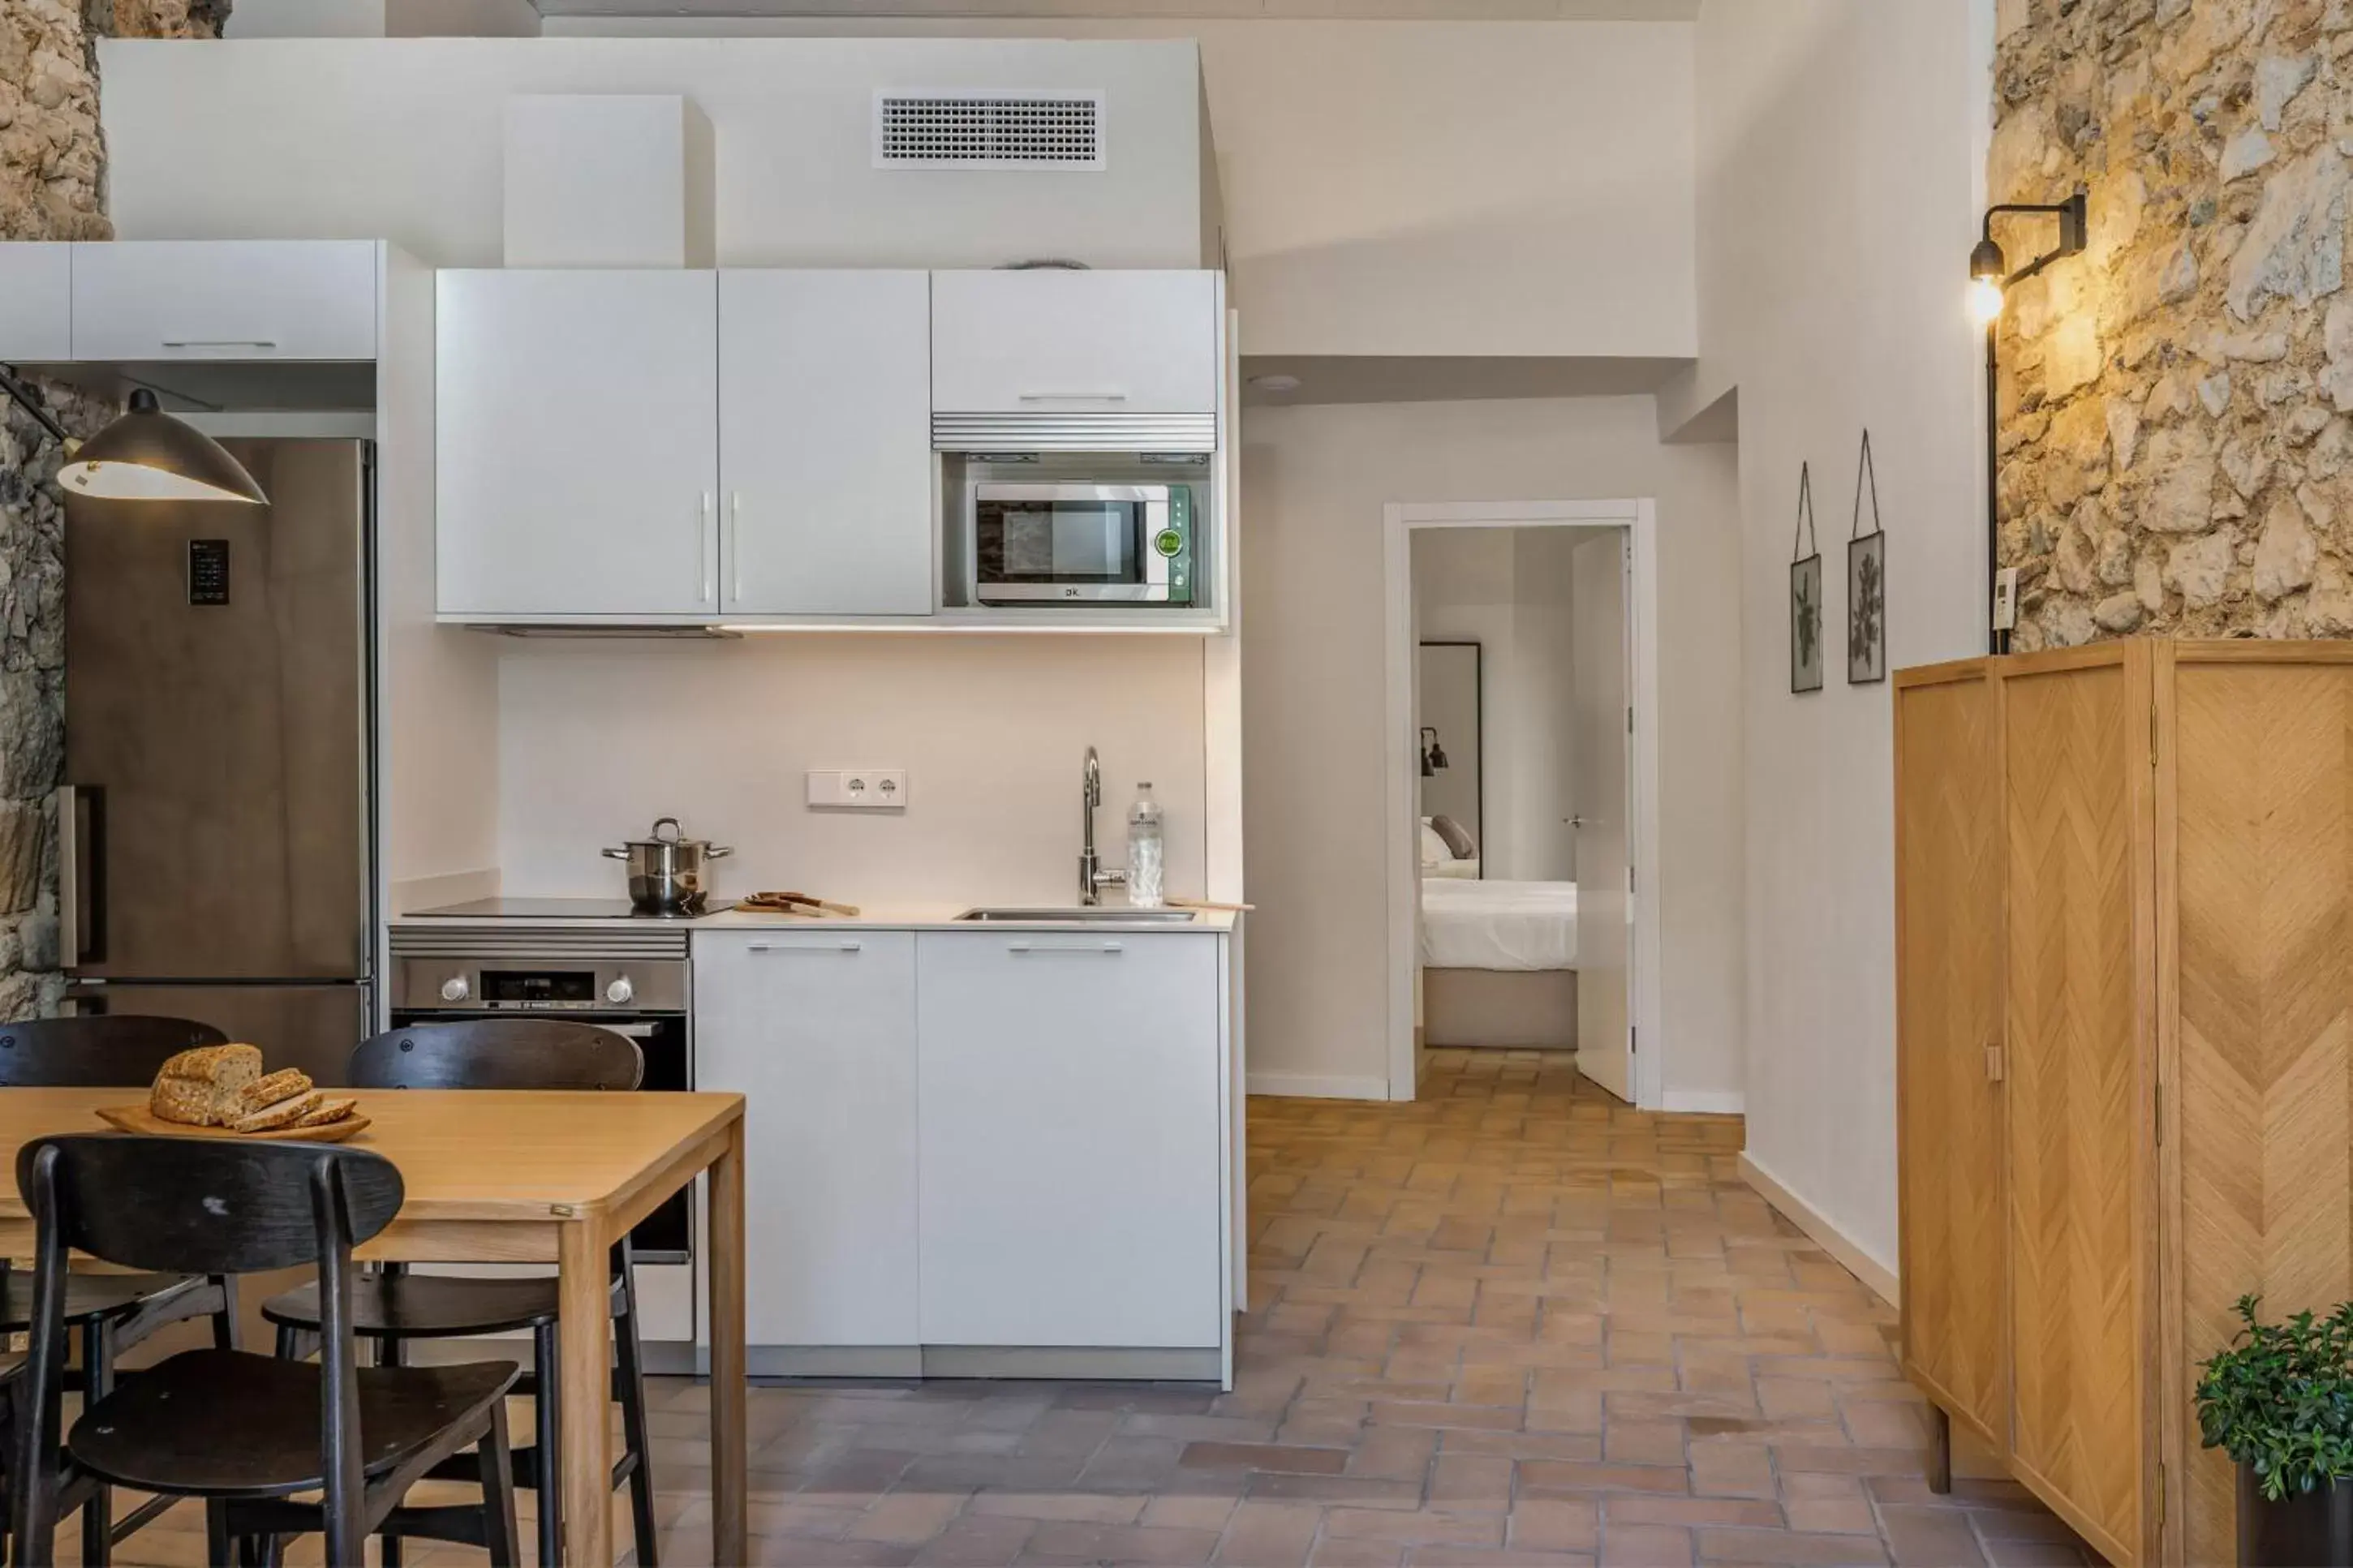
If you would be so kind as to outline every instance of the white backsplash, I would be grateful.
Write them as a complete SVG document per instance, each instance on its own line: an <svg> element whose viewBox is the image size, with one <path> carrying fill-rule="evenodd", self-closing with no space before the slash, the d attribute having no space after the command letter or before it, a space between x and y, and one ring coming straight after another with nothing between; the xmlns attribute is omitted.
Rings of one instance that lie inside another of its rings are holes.
<svg viewBox="0 0 2353 1568"><path fill-rule="evenodd" d="M717 896L789 889L845 901L1073 901L1080 842L1080 773L1086 746L1100 750L1105 793L1095 827L1104 865L1124 863L1124 814L1137 780L1151 780L1165 809L1168 894L1198 897L1205 884L1202 642L1192 637L860 635L756 637L731 642L517 640L501 650L500 840L503 890L516 896L621 896L624 868L597 849L642 834L658 816L679 816L689 834L736 848L712 868ZM902 813L824 811L805 805L805 771L844 767L907 769L910 804Z"/></svg>

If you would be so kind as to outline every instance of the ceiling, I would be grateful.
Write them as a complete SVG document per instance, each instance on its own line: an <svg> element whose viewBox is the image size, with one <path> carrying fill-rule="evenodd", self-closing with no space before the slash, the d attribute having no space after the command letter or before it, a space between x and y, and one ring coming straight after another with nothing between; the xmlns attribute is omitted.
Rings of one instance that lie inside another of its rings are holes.
<svg viewBox="0 0 2353 1568"><path fill-rule="evenodd" d="M1244 356L1242 405L1260 407L1313 405L1641 395L1651 395L1691 361L1669 358L1531 356ZM1268 377L1296 377L1296 388L1266 385Z"/></svg>
<svg viewBox="0 0 2353 1568"><path fill-rule="evenodd" d="M544 16L723 17L1090 17L1132 20L1189 17L1215 18L1358 19L1478 21L1587 20L1672 21L1695 18L1702 0L533 0Z"/></svg>

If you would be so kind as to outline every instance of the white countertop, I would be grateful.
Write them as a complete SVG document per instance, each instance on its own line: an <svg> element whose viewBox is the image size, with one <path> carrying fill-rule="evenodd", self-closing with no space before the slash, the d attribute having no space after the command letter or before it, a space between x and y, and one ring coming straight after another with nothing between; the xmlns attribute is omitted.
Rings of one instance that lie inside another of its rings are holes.
<svg viewBox="0 0 2353 1568"><path fill-rule="evenodd" d="M1090 919L1082 924L1065 921L958 921L955 917L971 908L1033 908L1028 904L992 905L965 902L909 902L861 906L858 917L811 917L726 908L667 922L699 931L796 928L857 928L884 930L982 931L1039 931L1195 933L1229 933L1235 926L1236 913L1221 910L1199 910L1192 921L1126 921L1112 918ZM655 923L597 918L531 917L394 916L393 926L414 929L459 930L525 926L563 929L588 929Z"/></svg>

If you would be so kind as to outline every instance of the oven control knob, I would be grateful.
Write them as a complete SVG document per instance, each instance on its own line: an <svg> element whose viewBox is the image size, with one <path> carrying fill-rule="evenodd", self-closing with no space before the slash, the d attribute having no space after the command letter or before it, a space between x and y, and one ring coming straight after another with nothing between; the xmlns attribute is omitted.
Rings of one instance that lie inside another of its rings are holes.
<svg viewBox="0 0 2353 1568"><path fill-rule="evenodd" d="M616 1005L626 1005L633 999L635 994L634 986L629 978L625 975L614 979L606 986L604 994L607 1001Z"/></svg>
<svg viewBox="0 0 2353 1568"><path fill-rule="evenodd" d="M471 993L469 982L463 976L452 976L443 982L439 989L439 995L445 1002L457 1003L466 1001Z"/></svg>

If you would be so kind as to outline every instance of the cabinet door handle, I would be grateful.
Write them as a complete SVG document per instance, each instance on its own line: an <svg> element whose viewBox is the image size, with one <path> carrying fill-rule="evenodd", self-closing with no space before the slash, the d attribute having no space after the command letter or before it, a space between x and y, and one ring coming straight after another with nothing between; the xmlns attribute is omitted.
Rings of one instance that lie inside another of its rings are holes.
<svg viewBox="0 0 2353 1568"><path fill-rule="evenodd" d="M1111 391L1050 392L1024 393L1018 395L1018 400L1026 403L1099 402L1123 403L1128 400L1128 395L1123 392Z"/></svg>
<svg viewBox="0 0 2353 1568"><path fill-rule="evenodd" d="M727 525L724 542L725 561L732 585L730 602L740 605L744 595L740 526L741 491L730 491Z"/></svg>
<svg viewBox="0 0 2353 1568"><path fill-rule="evenodd" d="M820 944L755 942L748 944L747 951L759 953L782 953L803 952L818 953L837 952L846 953L855 953L862 951L862 942L856 941L843 941L830 947Z"/></svg>
<svg viewBox="0 0 2353 1568"><path fill-rule="evenodd" d="M279 345L277 340L264 339L167 339L161 340L161 346L167 349L247 348L264 350L275 350Z"/></svg>
<svg viewBox="0 0 2353 1568"><path fill-rule="evenodd" d="M1038 954L1041 955L1068 954L1082 955L1105 954L1116 955L1124 951L1124 945L1116 942L1105 942L1097 946L1055 944L1040 947L1028 942L1014 942L1008 944L1007 952L1015 954Z"/></svg>
<svg viewBox="0 0 2353 1568"><path fill-rule="evenodd" d="M2006 1063L2002 1047L1998 1044L1989 1044L1985 1048L1985 1064L1987 1081L1993 1083L2004 1082L2006 1075Z"/></svg>
<svg viewBox="0 0 2353 1568"><path fill-rule="evenodd" d="M711 492L702 492L697 518L698 543L698 568L702 580L701 603L714 602L716 593L710 558L713 519L714 498Z"/></svg>

